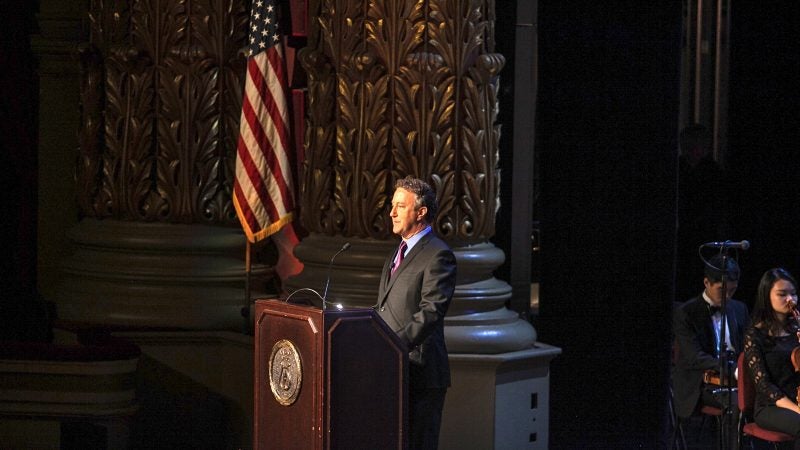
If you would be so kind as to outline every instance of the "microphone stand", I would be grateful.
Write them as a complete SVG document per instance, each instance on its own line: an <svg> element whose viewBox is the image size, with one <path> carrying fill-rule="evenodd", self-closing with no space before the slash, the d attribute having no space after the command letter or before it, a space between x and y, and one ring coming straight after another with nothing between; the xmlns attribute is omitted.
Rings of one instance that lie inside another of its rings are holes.
<svg viewBox="0 0 800 450"><path fill-rule="evenodd" d="M728 316L727 306L728 302L727 286L728 280L728 252L731 248L745 250L749 249L750 243L746 240L735 242L727 240L723 242L710 242L701 245L698 250L706 266L720 271L722 295L721 304L721 318L719 335L719 352L718 356L720 368L720 382L726 384L717 391L723 393L721 401L723 408L723 413L719 436L721 448L726 448L730 438L733 410L731 406L733 397L732 393L733 389L732 381L734 375L731 366L731 351L727 348ZM722 267L715 267L703 258L702 251L703 247L719 248L722 263ZM739 376L746 376L744 373Z"/></svg>
<svg viewBox="0 0 800 450"><path fill-rule="evenodd" d="M338 255L351 247L351 243L347 242L331 257L327 269L327 275L324 287L324 293L321 295L315 290L311 288L300 288L289 294L285 300L288 303L294 295L300 292L310 292L316 295L321 301L322 310L327 310L327 294L331 279L331 271L334 260ZM336 309L342 309L342 304L336 304Z"/></svg>
<svg viewBox="0 0 800 450"><path fill-rule="evenodd" d="M322 308L323 310L327 309L327 295L329 286L331 279L331 271L333 263L336 257L341 253L345 251L350 248L351 244L347 241L331 258L327 269L327 273L326 282L324 287L324 291L322 297Z"/></svg>
<svg viewBox="0 0 800 450"><path fill-rule="evenodd" d="M723 295L721 301L721 318L719 335L720 337L719 357L720 371L720 380L725 383L723 390L725 396L723 402L723 414L720 429L720 448L726 448L730 440L729 428L732 424L732 417L733 411L731 407L732 393L732 384L733 374L730 367L729 352L727 345L726 332L728 328L727 313L727 305L728 301L727 288L727 272L728 250L724 245L721 249L722 259L722 270L721 287Z"/></svg>

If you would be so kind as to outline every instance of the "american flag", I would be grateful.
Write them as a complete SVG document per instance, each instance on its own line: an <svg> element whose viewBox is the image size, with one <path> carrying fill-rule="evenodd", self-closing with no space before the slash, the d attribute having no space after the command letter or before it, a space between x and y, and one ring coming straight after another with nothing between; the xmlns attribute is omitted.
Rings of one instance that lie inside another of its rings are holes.
<svg viewBox="0 0 800 450"><path fill-rule="evenodd" d="M287 152L290 148L289 117L286 98L286 77L281 39L278 29L276 0L254 0L250 18L247 70L243 98L237 154L233 198L234 207L249 241L255 243L275 233L292 220L294 207L292 173Z"/></svg>

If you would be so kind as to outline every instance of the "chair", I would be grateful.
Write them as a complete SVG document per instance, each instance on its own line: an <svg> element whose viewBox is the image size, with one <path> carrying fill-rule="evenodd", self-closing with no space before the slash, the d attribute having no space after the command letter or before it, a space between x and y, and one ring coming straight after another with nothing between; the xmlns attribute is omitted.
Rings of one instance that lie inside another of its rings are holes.
<svg viewBox="0 0 800 450"><path fill-rule="evenodd" d="M668 402L669 418L669 424L672 431L671 434L671 441L670 450L686 450L688 449L685 438L683 429L674 407L674 399L673 390L670 381Z"/></svg>
<svg viewBox="0 0 800 450"><path fill-rule="evenodd" d="M689 448L686 441L686 432L681 420L677 415L674 409L673 390L670 380L668 406L670 413L670 424L672 428L671 441L670 448L674 450L684 450ZM719 408L707 405L702 405L695 413L700 415L703 419L701 423L697 438L702 435L705 428L706 419L713 416L718 430L723 424L723 411ZM679 350L677 340L673 340L671 352L671 365L674 367L679 355ZM717 446L718 449L722 448L721 439L718 439ZM675 307L679 307L678 303Z"/></svg>
<svg viewBox="0 0 800 450"><path fill-rule="evenodd" d="M706 419L710 417L713 418L718 434L721 428L724 424L723 410L719 408L707 405L702 405L692 416L699 415L702 419L698 429L694 435L696 441L693 445L699 445L700 440L706 429ZM671 448L675 450L689 449L691 447L687 445L685 434L688 432L684 428L682 421L674 414L674 409L671 409L673 416L673 428L671 440ZM716 441L716 449L723 449L726 447L722 444L721 435L718 435ZM672 394L672 390L670 386L670 397ZM673 408L671 401L669 407Z"/></svg>
<svg viewBox="0 0 800 450"><path fill-rule="evenodd" d="M749 373L744 365L744 353L740 353L737 364L738 370L738 378L737 382L738 390L738 400L740 411L739 434L739 448L742 448L742 441L744 436L748 436L763 440L773 444L773 447L777 450L779 443L784 442L794 441L795 437L784 433L768 430L763 428L752 422L747 422L752 415L755 396L755 387ZM753 448L751 439L749 448Z"/></svg>
<svg viewBox="0 0 800 450"><path fill-rule="evenodd" d="M671 434L671 441L670 450L686 450L687 448L683 427L675 410L674 403L674 396L671 377L670 376L668 404L670 427L672 431ZM670 364L673 369L678 356L677 341L673 339L673 343L671 349L671 359ZM676 302L674 307L678 307L680 304Z"/></svg>

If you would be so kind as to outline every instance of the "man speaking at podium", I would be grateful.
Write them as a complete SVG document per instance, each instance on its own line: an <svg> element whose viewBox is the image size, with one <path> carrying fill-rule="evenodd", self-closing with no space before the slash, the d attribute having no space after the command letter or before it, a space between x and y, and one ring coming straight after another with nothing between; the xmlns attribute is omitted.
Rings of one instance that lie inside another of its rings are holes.
<svg viewBox="0 0 800 450"><path fill-rule="evenodd" d="M397 248L384 264L376 309L381 317L409 347L409 449L437 449L446 390L450 385L450 372L444 336L444 318L453 295L456 281L456 261L453 253L446 243L434 235L431 227L437 211L436 195L431 186L421 180L407 177L396 182L390 212L393 232L403 238Z"/></svg>

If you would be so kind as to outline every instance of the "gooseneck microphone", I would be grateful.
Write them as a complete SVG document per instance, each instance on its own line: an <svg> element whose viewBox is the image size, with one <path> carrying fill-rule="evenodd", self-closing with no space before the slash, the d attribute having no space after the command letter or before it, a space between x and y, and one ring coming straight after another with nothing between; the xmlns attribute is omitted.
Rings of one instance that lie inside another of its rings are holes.
<svg viewBox="0 0 800 450"><path fill-rule="evenodd" d="M333 263L336 257L341 253L345 251L351 247L351 243L347 242L331 257L327 270L327 276L326 280L323 294L322 299L322 303L323 309L327 309L327 302L326 304L328 290L331 278L331 271Z"/></svg>
<svg viewBox="0 0 800 450"><path fill-rule="evenodd" d="M731 249L748 250L750 246L750 241L744 240L737 242L726 240L727 241L715 242L709 242L702 244L702 247L706 247L724 249Z"/></svg>

